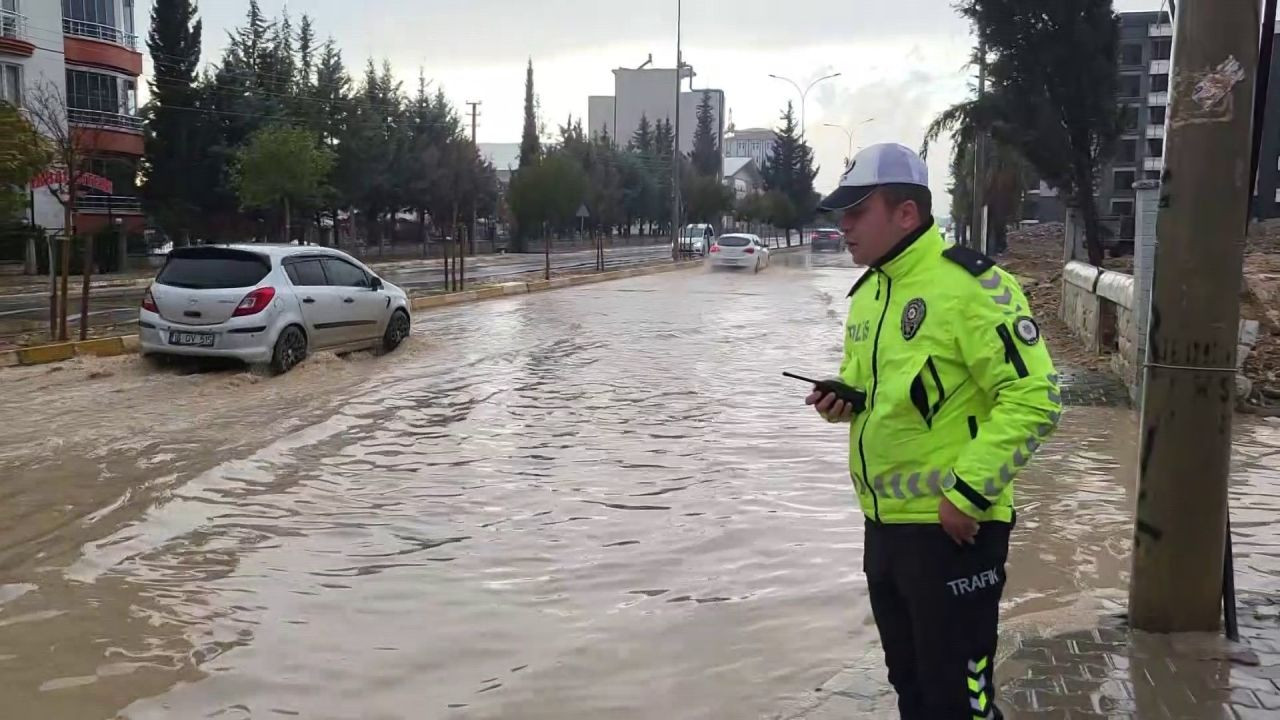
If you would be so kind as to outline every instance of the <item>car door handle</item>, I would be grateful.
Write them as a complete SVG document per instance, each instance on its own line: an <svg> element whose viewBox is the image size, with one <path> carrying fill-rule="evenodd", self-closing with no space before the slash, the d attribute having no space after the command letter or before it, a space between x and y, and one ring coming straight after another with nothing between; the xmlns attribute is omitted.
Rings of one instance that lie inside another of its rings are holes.
<svg viewBox="0 0 1280 720"><path fill-rule="evenodd" d="M343 302L348 304L353 303L354 303L354 299L350 297L346 297L348 298L344 298Z"/></svg>
<svg viewBox="0 0 1280 720"><path fill-rule="evenodd" d="M314 298L310 297L307 297L303 298L302 302L306 304L313 304L317 301Z"/></svg>

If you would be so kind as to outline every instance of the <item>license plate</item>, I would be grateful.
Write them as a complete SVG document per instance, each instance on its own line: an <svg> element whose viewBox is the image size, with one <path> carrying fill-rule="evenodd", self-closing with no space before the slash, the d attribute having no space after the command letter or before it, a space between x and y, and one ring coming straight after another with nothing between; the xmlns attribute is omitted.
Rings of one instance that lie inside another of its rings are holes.
<svg viewBox="0 0 1280 720"><path fill-rule="evenodd" d="M187 346L210 347L214 346L215 335L211 333L187 332L171 331L169 335L169 344L179 346Z"/></svg>

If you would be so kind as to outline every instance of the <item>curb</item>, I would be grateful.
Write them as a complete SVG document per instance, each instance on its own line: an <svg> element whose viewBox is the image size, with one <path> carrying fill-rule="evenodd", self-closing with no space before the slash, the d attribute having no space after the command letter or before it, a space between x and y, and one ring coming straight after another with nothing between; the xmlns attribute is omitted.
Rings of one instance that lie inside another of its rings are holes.
<svg viewBox="0 0 1280 720"><path fill-rule="evenodd" d="M608 271L598 273L524 282L512 282L453 293L410 298L410 309L415 311L471 303L478 301L597 283L626 278L691 269L702 266L702 260L696 260L655 266ZM82 356L108 357L136 353L139 348L139 339L137 334L81 341L32 346L10 351L0 351L0 368L35 365L59 362Z"/></svg>

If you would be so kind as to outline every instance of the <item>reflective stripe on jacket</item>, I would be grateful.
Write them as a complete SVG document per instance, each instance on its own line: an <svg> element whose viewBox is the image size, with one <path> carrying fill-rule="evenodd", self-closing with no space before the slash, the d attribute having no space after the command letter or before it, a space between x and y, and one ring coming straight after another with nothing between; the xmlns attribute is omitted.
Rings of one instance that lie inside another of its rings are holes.
<svg viewBox="0 0 1280 720"><path fill-rule="evenodd" d="M874 520L887 523L935 523L942 495L976 520L1012 520L1014 478L1056 427L1062 413L1058 376L1022 290L1014 278L977 251L947 244L931 219L927 227L908 237L861 277L851 291L840 376L844 382L868 391L868 410L854 417L850 430L850 470L864 513Z"/></svg>

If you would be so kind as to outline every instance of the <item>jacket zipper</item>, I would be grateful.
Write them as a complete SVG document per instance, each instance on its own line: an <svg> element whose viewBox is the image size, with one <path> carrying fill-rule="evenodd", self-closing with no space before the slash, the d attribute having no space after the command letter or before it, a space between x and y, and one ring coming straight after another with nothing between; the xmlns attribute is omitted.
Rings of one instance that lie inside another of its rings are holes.
<svg viewBox="0 0 1280 720"><path fill-rule="evenodd" d="M875 402L875 395L878 384L878 346L881 333L889 305L891 294L892 280L882 272L877 271L885 280L885 292L884 303L873 343L873 355L872 362L873 378L871 390L868 397L867 418L863 423L859 433L858 448L864 480L873 498L874 521L880 523L880 518L877 495L868 473L863 443L866 427L870 420ZM879 296L879 282L877 282L877 299Z"/></svg>

